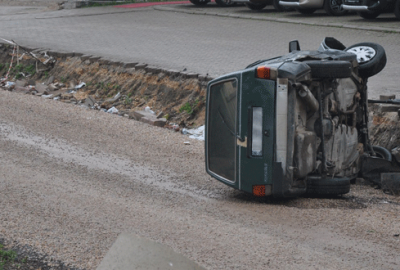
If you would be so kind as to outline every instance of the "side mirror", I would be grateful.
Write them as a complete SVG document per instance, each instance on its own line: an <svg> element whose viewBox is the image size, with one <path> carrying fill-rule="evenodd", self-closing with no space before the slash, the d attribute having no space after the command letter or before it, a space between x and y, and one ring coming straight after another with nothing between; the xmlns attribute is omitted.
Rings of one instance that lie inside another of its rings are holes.
<svg viewBox="0 0 400 270"><path fill-rule="evenodd" d="M291 53L293 51L300 51L300 46L298 40L292 40L294 41L290 41L289 44L289 53Z"/></svg>

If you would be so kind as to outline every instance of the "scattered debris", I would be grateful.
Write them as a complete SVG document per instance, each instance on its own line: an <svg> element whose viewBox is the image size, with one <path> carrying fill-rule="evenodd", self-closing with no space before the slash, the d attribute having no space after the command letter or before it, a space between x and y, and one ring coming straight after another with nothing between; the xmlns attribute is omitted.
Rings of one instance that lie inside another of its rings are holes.
<svg viewBox="0 0 400 270"><path fill-rule="evenodd" d="M74 88L76 89L80 89L86 86L86 83L82 82L81 83L75 86Z"/></svg>
<svg viewBox="0 0 400 270"><path fill-rule="evenodd" d="M155 112L151 110L151 109L148 105L145 109L146 112L153 114L155 114Z"/></svg>
<svg viewBox="0 0 400 270"><path fill-rule="evenodd" d="M107 113L118 114L119 111L117 111L119 110L114 107L113 107L111 108L108 110L107 109Z"/></svg>
<svg viewBox="0 0 400 270"><path fill-rule="evenodd" d="M93 97L89 96L85 99L85 105L92 108L96 105L94 104L97 104L95 99Z"/></svg>
<svg viewBox="0 0 400 270"><path fill-rule="evenodd" d="M144 122L154 126L164 127L166 123L166 119L163 118L159 119L155 116L154 111L153 113L145 110L143 111L135 111L131 112L130 117L138 121Z"/></svg>
<svg viewBox="0 0 400 270"><path fill-rule="evenodd" d="M171 124L170 127L172 129L177 132L181 129L180 128L179 125L175 124Z"/></svg>
<svg viewBox="0 0 400 270"><path fill-rule="evenodd" d="M204 141L204 135L205 127L204 125L195 129L191 129L183 128L181 131L182 134L186 135L190 135L189 138L195 139L199 140Z"/></svg>
<svg viewBox="0 0 400 270"><path fill-rule="evenodd" d="M5 88L8 90L13 90L15 87L16 83L14 82L7 81L5 84Z"/></svg>

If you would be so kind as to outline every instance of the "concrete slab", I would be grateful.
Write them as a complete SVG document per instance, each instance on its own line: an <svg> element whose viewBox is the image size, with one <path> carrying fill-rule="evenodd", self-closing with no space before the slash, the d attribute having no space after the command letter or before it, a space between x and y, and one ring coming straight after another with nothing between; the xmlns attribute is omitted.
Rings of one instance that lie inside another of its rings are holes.
<svg viewBox="0 0 400 270"><path fill-rule="evenodd" d="M126 269L154 270L158 269L163 270L169 269L180 270L203 270L205 269L182 255L175 252L169 247L135 235L127 233L121 233L96 270L128 270Z"/></svg>

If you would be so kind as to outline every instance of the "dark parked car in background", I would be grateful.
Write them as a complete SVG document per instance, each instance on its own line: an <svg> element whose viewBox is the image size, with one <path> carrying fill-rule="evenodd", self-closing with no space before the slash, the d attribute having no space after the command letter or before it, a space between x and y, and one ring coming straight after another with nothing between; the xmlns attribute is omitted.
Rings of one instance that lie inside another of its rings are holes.
<svg viewBox="0 0 400 270"><path fill-rule="evenodd" d="M366 19L374 19L384 12L389 11L393 11L397 19L400 20L400 0L344 0L344 4L342 6L344 10L356 11L360 16Z"/></svg>
<svg viewBox="0 0 400 270"><path fill-rule="evenodd" d="M215 0L216 4L223 7L233 6L237 4L235 3L230 0ZM198 6L202 6L206 5L212 0L190 0L191 3Z"/></svg>

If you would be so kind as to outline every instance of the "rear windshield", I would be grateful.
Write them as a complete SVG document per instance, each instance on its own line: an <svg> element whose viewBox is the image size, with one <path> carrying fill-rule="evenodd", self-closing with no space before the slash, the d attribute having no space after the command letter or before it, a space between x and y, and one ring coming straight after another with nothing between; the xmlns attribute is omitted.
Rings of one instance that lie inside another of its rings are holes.
<svg viewBox="0 0 400 270"><path fill-rule="evenodd" d="M210 89L208 104L208 137L207 141L208 145L208 167L210 171L230 181L235 181L235 177L236 129L237 92L237 80L230 80L212 85Z"/></svg>

